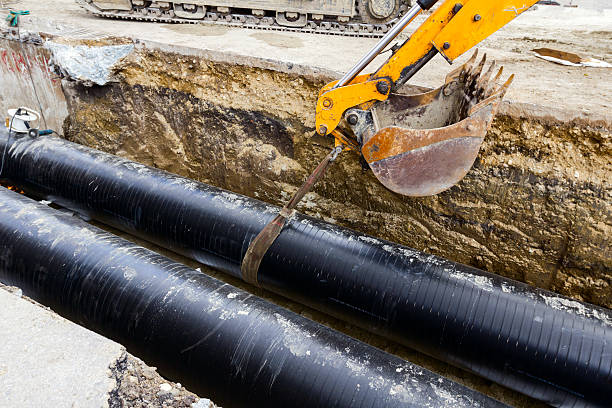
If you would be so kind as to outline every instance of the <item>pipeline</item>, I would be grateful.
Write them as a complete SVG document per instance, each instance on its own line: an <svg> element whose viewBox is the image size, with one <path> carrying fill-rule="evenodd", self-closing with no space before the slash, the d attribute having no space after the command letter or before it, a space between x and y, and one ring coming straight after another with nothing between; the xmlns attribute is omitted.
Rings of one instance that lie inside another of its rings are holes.
<svg viewBox="0 0 612 408"><path fill-rule="evenodd" d="M573 300L486 272L329 224L297 213L262 260L259 272L259 282L263 287L384 336L552 405L560 407L585 407L608 406L612 398L612 311ZM250 242L275 215L279 209L258 201L52 137L25 138L12 142L7 155L5 177L25 190L238 277L240 273L240 262ZM7 139L0 135L0 151Z"/></svg>
<svg viewBox="0 0 612 408"><path fill-rule="evenodd" d="M212 397L225 406L300 407L426 407L500 407L504 405L479 393L252 295L90 225L75 217L62 213L19 194L0 187L0 281L21 287L24 292L73 320L117 340L159 367L163 373L190 385L193 390Z"/></svg>

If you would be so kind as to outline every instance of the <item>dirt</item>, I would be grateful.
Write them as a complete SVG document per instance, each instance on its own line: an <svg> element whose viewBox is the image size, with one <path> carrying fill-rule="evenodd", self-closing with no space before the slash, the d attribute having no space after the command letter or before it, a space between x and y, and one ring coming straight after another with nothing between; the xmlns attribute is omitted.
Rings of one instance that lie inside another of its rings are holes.
<svg viewBox="0 0 612 408"><path fill-rule="evenodd" d="M110 367L112 374L116 381L116 387L111 391L109 401L109 408L120 408L124 407L137 408L146 408L150 407L159 408L216 408L217 406L209 400L200 398L186 389L179 383L174 383L165 379L159 375L154 367L149 367L139 359L126 352L123 357L118 360L114 366Z"/></svg>
<svg viewBox="0 0 612 408"><path fill-rule="evenodd" d="M131 40L125 38L109 36L109 37L90 39L79 39L77 40L69 38L57 37L50 37L42 36L43 39L52 39L55 43L68 45L93 47L97 47L119 45L134 44Z"/></svg>
<svg viewBox="0 0 612 408"><path fill-rule="evenodd" d="M498 115L473 169L460 184L437 196L411 199L387 191L352 153L342 155L323 182L305 198L298 210L322 219L551 290L582 300L607 307L612 306L611 190L609 182L612 178L611 134L608 128L586 121L561 121L521 112ZM332 146L332 140L313 136L313 109L319 88L329 77L306 77L252 67L213 62L202 58L145 50L130 55L116 70L119 82L103 88L86 88L74 83L64 82L72 114L64 127L68 139L279 205L283 204Z"/></svg>

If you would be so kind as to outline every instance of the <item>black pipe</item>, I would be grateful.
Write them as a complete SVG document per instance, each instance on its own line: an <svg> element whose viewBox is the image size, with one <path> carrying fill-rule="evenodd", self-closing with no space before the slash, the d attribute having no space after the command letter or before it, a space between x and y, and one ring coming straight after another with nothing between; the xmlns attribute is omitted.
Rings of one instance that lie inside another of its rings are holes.
<svg viewBox="0 0 612 408"><path fill-rule="evenodd" d="M261 263L259 280L266 288L390 338L555 406L609 406L612 398L612 313L608 310L579 302L511 280L297 214L288 224ZM22 138L13 143L8 151L5 174L12 182L43 197L239 277L241 260L251 240L277 214L278 208L216 188L52 137L34 139ZM0 150L6 139L0 136Z"/></svg>
<svg viewBox="0 0 612 408"><path fill-rule="evenodd" d="M252 295L94 227L77 218L59 212L0 186L0 281L21 287L25 293L73 320L121 342L167 373L226 406L303 407L388 407L425 406L500 407L504 405L479 393Z"/></svg>

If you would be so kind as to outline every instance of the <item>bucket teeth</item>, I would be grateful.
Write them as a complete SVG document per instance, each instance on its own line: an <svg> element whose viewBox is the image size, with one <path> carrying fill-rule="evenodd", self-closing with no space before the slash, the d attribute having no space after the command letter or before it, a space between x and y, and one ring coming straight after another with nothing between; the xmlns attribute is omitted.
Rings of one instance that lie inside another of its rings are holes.
<svg viewBox="0 0 612 408"><path fill-rule="evenodd" d="M514 79L515 75L513 73L508 79L495 93L499 93L499 97L502 98L506 93Z"/></svg>
<svg viewBox="0 0 612 408"><path fill-rule="evenodd" d="M492 79L488 78L486 83L483 84L484 91L483 92L484 98L488 98L501 88L502 84L501 85L500 79L503 73L503 66L499 68L499 69L495 76ZM493 71L493 65L490 70Z"/></svg>
<svg viewBox="0 0 612 408"><path fill-rule="evenodd" d="M479 51L477 48L474 53L472 55L464 65L464 71L466 72L470 72L476 61L479 53Z"/></svg>
<svg viewBox="0 0 612 408"><path fill-rule="evenodd" d="M466 74L464 78L466 91L465 92L466 96L470 99L470 103L473 104L477 103L483 95L482 91L482 86L480 80L479 80L485 66L487 60L487 56L485 53L480 61L477 65L471 64L466 71Z"/></svg>
<svg viewBox="0 0 612 408"><path fill-rule="evenodd" d="M502 85L500 79L504 71L503 66L501 66L496 74L491 81L487 84L486 95L489 96L495 93L495 90L501 87Z"/></svg>
<svg viewBox="0 0 612 408"><path fill-rule="evenodd" d="M493 82L497 83L499 80L502 74L503 74L504 68L503 66L500 66L499 70L495 77L494 76Z"/></svg>
<svg viewBox="0 0 612 408"><path fill-rule="evenodd" d="M482 72L487 60L487 55L486 52L478 65L473 67L470 71L470 80L474 80L478 78Z"/></svg>
<svg viewBox="0 0 612 408"><path fill-rule="evenodd" d="M477 87L478 89L482 89L484 94L484 97L487 97L487 89L490 82L491 77L496 65L495 61L493 61L488 69L484 74L480 76L477 82Z"/></svg>
<svg viewBox="0 0 612 408"><path fill-rule="evenodd" d="M477 56L476 51L469 60L464 64L461 78L464 82L466 99L469 101L469 105L473 107L493 95L499 93L503 96L507 90L509 83L507 82L502 85L501 80L504 71L502 66L499 67L495 61L488 63L486 54L484 54L476 64Z"/></svg>
<svg viewBox="0 0 612 408"><path fill-rule="evenodd" d="M465 77L471 69L473 65L476 60L478 54L478 50L477 48L470 58L464 64L457 68L447 74L445 81L447 84L459 78Z"/></svg>

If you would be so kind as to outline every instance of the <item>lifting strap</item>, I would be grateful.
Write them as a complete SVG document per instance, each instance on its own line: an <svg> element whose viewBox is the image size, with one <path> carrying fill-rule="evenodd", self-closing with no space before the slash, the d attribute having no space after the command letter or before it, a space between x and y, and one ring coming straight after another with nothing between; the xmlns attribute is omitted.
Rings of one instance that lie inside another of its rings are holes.
<svg viewBox="0 0 612 408"><path fill-rule="evenodd" d="M312 173L275 218L265 226L263 230L257 235L250 244L241 263L241 275L243 280L254 285L259 286L258 277L258 272L261 261L268 250L278 237L289 218L295 213L295 208L301 200L323 176L330 165L344 148L344 145L338 145L331 151Z"/></svg>

